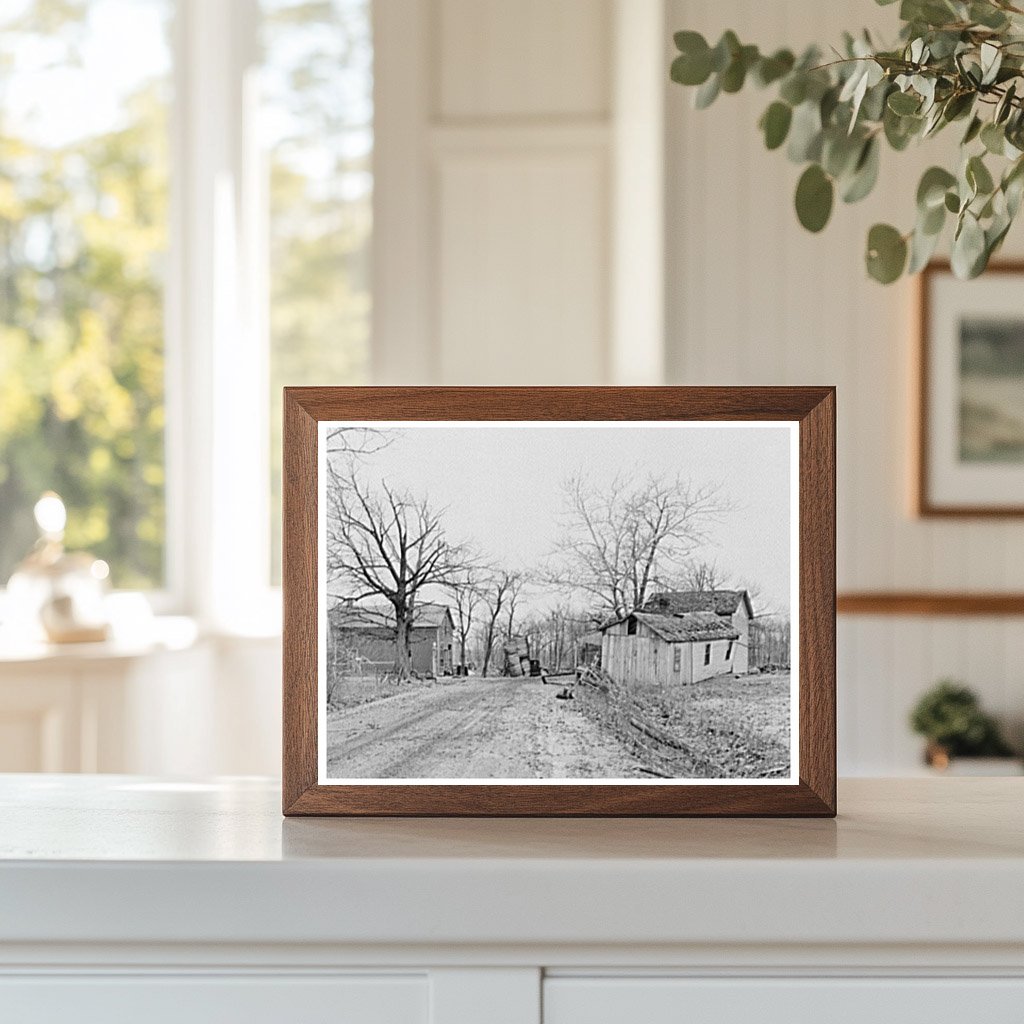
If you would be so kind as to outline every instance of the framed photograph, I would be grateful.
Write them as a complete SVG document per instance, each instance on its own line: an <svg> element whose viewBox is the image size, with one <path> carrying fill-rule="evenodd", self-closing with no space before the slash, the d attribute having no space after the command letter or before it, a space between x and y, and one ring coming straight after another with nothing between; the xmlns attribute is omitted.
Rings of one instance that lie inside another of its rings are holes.
<svg viewBox="0 0 1024 1024"><path fill-rule="evenodd" d="M835 394L832 388L288 388L284 404L284 813L289 815L660 816L707 815L833 816L835 812Z"/></svg>
<svg viewBox="0 0 1024 1024"><path fill-rule="evenodd" d="M969 281L958 281L946 263L934 263L921 274L919 302L919 389L916 508L920 516L1024 516L1024 303L1024 264L991 264L982 277Z"/></svg>

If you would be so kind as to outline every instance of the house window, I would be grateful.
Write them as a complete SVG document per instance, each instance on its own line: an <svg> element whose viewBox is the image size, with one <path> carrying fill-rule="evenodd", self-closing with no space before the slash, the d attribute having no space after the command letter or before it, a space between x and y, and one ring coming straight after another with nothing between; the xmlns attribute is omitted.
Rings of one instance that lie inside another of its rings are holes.
<svg viewBox="0 0 1024 1024"><path fill-rule="evenodd" d="M732 658L734 642L729 640L725 657L726 662Z"/></svg>
<svg viewBox="0 0 1024 1024"><path fill-rule="evenodd" d="M637 619L634 617L630 617L627 622L627 635L636 635L637 631Z"/></svg>
<svg viewBox="0 0 1024 1024"><path fill-rule="evenodd" d="M710 643L705 645L704 658L704 664L705 666L709 665L711 661L711 656L712 646Z"/></svg>
<svg viewBox="0 0 1024 1024"><path fill-rule="evenodd" d="M681 670L682 652L681 646L675 645L673 649L673 671L678 672Z"/></svg>

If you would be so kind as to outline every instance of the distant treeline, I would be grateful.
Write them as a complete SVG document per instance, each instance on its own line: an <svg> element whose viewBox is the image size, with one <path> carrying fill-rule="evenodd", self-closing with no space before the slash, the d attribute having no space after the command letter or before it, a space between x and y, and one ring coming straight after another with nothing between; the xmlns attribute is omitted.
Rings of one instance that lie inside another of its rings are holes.
<svg viewBox="0 0 1024 1024"><path fill-rule="evenodd" d="M788 617L780 616L772 616L763 618L756 618L750 623L749 634L749 663L752 668L764 669L769 668L788 668L791 663L790 641L791 633L791 624Z"/></svg>

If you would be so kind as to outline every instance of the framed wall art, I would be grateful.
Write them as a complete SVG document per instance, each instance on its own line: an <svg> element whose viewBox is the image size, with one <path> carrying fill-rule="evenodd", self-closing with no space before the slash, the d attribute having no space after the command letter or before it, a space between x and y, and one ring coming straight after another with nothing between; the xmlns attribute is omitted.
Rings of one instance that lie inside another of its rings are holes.
<svg viewBox="0 0 1024 1024"><path fill-rule="evenodd" d="M835 396L832 388L330 388L286 388L284 431L284 813L290 815L666 816L703 815L832 816L835 812Z"/></svg>
<svg viewBox="0 0 1024 1024"><path fill-rule="evenodd" d="M920 516L995 517L1024 515L1024 303L1024 263L992 263L981 278L969 281L957 280L946 263L933 263L922 273L919 286L918 391L916 510Z"/></svg>

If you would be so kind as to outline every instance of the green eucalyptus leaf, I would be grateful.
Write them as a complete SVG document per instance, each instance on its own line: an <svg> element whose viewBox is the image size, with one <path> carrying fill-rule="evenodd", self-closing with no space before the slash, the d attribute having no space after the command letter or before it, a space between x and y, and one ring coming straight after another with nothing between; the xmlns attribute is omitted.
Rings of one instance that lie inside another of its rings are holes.
<svg viewBox="0 0 1024 1024"><path fill-rule="evenodd" d="M759 55L756 47L750 46L744 46L735 54L731 63L721 74L721 87L723 92L730 93L736 93L742 89L748 72L757 60Z"/></svg>
<svg viewBox="0 0 1024 1024"><path fill-rule="evenodd" d="M880 164L880 148L877 137L870 137L864 145L858 161L852 176L842 190L842 200L847 203L855 203L866 197L872 190L877 182Z"/></svg>
<svg viewBox="0 0 1024 1024"><path fill-rule="evenodd" d="M1016 95L1016 83L1013 82L1007 87L997 105L994 115L994 120L998 125L1007 120L1013 109L1012 105Z"/></svg>
<svg viewBox="0 0 1024 1024"><path fill-rule="evenodd" d="M868 88L861 106L859 118L862 122L876 122L882 119L886 106L887 98L893 90L892 82L883 79Z"/></svg>
<svg viewBox="0 0 1024 1024"><path fill-rule="evenodd" d="M792 162L797 163L816 160L820 157L822 149L822 126L818 102L806 101L794 110L788 138L787 155Z"/></svg>
<svg viewBox="0 0 1024 1024"><path fill-rule="evenodd" d="M986 243L985 234L978 220L968 211L964 211L953 243L951 257L951 264L954 274L961 279L968 279L976 276L984 266L986 254Z"/></svg>
<svg viewBox="0 0 1024 1024"><path fill-rule="evenodd" d="M960 210L961 205L959 197L956 192L946 192L944 200L944 205L948 212L958 214Z"/></svg>
<svg viewBox="0 0 1024 1024"><path fill-rule="evenodd" d="M780 147L784 142L789 131L793 113L792 108L780 101L774 101L766 110L761 118L760 125L764 133L765 144L767 149L774 150Z"/></svg>
<svg viewBox="0 0 1024 1024"><path fill-rule="evenodd" d="M721 37L711 53L711 63L712 71L721 74L731 65L736 54L738 54L742 47L738 38L732 30L727 30Z"/></svg>
<svg viewBox="0 0 1024 1024"><path fill-rule="evenodd" d="M810 232L819 232L824 228L830 218L834 196L833 183L818 164L810 164L803 173L798 182L795 197L795 205L798 218L802 226Z"/></svg>
<svg viewBox="0 0 1024 1024"><path fill-rule="evenodd" d="M783 78L791 71L795 64L795 58L792 52L786 49L781 49L769 56L762 57L753 70L753 76L757 84L763 87Z"/></svg>
<svg viewBox="0 0 1024 1024"><path fill-rule="evenodd" d="M956 177L944 168L934 166L927 169L920 180L917 192L916 199L919 210L924 212L944 204L946 193L957 181Z"/></svg>
<svg viewBox="0 0 1024 1024"><path fill-rule="evenodd" d="M711 105L718 96L721 90L720 77L717 73L713 73L706 82L697 89L694 98L694 104L697 109L705 109Z"/></svg>
<svg viewBox="0 0 1024 1024"><path fill-rule="evenodd" d="M920 98L913 94L895 91L888 96L888 106L892 113L902 116L916 114L920 107Z"/></svg>
<svg viewBox="0 0 1024 1024"><path fill-rule="evenodd" d="M898 279L903 272L907 259L907 242L897 229L888 224L876 224L869 230L867 242L866 264L869 275L879 283L888 284Z"/></svg>
<svg viewBox="0 0 1024 1024"><path fill-rule="evenodd" d="M990 41L986 41L981 45L979 54L982 71L982 86L989 86L995 82L1002 63L1003 56L1001 48Z"/></svg>
<svg viewBox="0 0 1024 1024"><path fill-rule="evenodd" d="M865 140L863 136L850 136L837 125L823 130L822 139L821 164L828 175L837 179L842 177L853 170L861 155Z"/></svg>
<svg viewBox="0 0 1024 1024"><path fill-rule="evenodd" d="M988 2L975 2L970 4L968 15L971 22L997 31L1006 28L1009 22L1005 14Z"/></svg>
<svg viewBox="0 0 1024 1024"><path fill-rule="evenodd" d="M1004 173L1001 185L1002 191L1006 198L1007 213L1011 221L1017 216L1021 206L1021 202L1024 197L1024 156L1022 156Z"/></svg>
<svg viewBox="0 0 1024 1024"><path fill-rule="evenodd" d="M796 71L787 76L780 86L779 94L780 98L795 108L803 103L807 97L807 74L802 71Z"/></svg>
<svg viewBox="0 0 1024 1024"><path fill-rule="evenodd" d="M1006 142L1004 129L1000 125L990 122L981 127L980 138L987 151L994 155L1003 155Z"/></svg>
<svg viewBox="0 0 1024 1024"><path fill-rule="evenodd" d="M983 126L982 120L975 115L970 122L961 142L961 146L966 146L978 136Z"/></svg>
<svg viewBox="0 0 1024 1024"><path fill-rule="evenodd" d="M943 117L947 123L967 116L973 108L976 98L973 92L966 92L952 95L943 106Z"/></svg>
<svg viewBox="0 0 1024 1024"><path fill-rule="evenodd" d="M928 235L938 235L944 226L947 212L945 202L925 210L919 210L917 229Z"/></svg>
<svg viewBox="0 0 1024 1024"><path fill-rule="evenodd" d="M941 236L941 231L929 233L922 230L919 226L914 232L911 238L909 257L909 262L907 268L908 273L915 274L922 270L930 261L936 249Z"/></svg>
<svg viewBox="0 0 1024 1024"><path fill-rule="evenodd" d="M980 156L973 156L968 161L966 171L967 180L977 194L988 195L994 190L994 183L991 175Z"/></svg>
<svg viewBox="0 0 1024 1024"><path fill-rule="evenodd" d="M691 86L703 84L711 74L711 66L709 54L706 50L702 56L680 55L673 60L670 69L670 79L682 85Z"/></svg>

